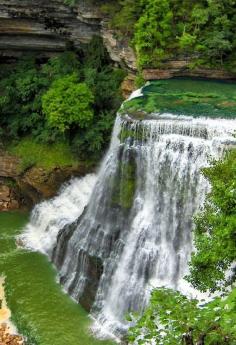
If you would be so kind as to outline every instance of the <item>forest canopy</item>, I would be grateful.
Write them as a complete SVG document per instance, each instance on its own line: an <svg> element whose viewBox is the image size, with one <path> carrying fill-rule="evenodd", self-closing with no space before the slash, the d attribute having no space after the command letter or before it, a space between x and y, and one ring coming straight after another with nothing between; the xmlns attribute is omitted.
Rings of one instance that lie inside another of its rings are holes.
<svg viewBox="0 0 236 345"><path fill-rule="evenodd" d="M121 40L127 40L134 49L137 56L139 68L152 67L158 67L165 61L169 59L182 59L191 58L192 67L203 66L215 67L224 65L224 67L236 70L236 1L234 0L164 0L107 0L103 1L97 0L85 0L98 4L105 16L109 17L109 27L115 30L115 34L119 36ZM75 5L78 0L65 0L66 4Z"/></svg>
<svg viewBox="0 0 236 345"><path fill-rule="evenodd" d="M122 102L120 90L120 84L126 73L118 68L114 68L100 37L94 37L89 45L77 51L67 51L46 61L40 61L34 56L25 56L12 65L5 65L0 72L0 131L1 139L6 146L10 145L25 146L17 148L20 153L23 148L24 156L28 156L25 143L28 143L29 148L37 147L39 143L43 145L65 143L65 152L70 146L70 151L74 154L75 158L96 161L109 143L111 131L117 110Z"/></svg>

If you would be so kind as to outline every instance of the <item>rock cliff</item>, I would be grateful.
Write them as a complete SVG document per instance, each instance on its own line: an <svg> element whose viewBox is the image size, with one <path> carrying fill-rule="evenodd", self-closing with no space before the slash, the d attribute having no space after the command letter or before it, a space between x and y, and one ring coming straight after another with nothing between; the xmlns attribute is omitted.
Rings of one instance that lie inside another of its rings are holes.
<svg viewBox="0 0 236 345"><path fill-rule="evenodd" d="M100 21L95 14L87 18L87 20L83 20L81 14L77 8L71 8L65 5L62 0L0 0L0 56L3 58L14 58L19 56L26 52L38 52L43 56L50 56L57 52L65 50L67 46L72 46L78 47L83 43L88 43L92 36L100 32Z"/></svg>
<svg viewBox="0 0 236 345"><path fill-rule="evenodd" d="M61 167L56 167L49 171L39 167L33 167L23 171L21 169L21 163L19 159L9 155L2 151L0 153L0 211L3 211L17 209L23 207L31 208L36 203L43 199L52 197L56 194L62 183L74 176L82 176L91 171L93 167L82 164L72 167L73 166Z"/></svg>
<svg viewBox="0 0 236 345"><path fill-rule="evenodd" d="M91 2L87 0L79 0L77 6L71 7L64 4L64 0L0 0L0 60L16 58L28 52L37 52L39 57L49 57L59 52L63 51L68 47L73 47L77 48L89 42L93 35L99 35L103 37L103 40L112 60L127 69L132 73L137 72L137 66L135 54L133 50L129 45L128 39L124 37L118 37L114 31L109 29L107 20L100 11L99 7L95 2ZM154 69L144 70L144 80L169 78L179 76L193 76L220 79L235 79L236 75L224 70L214 70L203 68L194 69L190 68L191 64L191 58L186 60L171 61L164 63L160 69Z"/></svg>
<svg viewBox="0 0 236 345"><path fill-rule="evenodd" d="M99 35L103 37L106 46L113 61L126 66L131 69L136 69L135 55L129 46L127 40L117 40L110 29L108 30L106 23L97 6L86 1L80 0L77 6L72 7L66 6L62 0L0 0L0 59L5 60L9 60L17 58L22 55L28 53L37 52L39 57L50 57L59 52L63 51L68 47L73 47L77 48L89 42L93 35Z"/></svg>

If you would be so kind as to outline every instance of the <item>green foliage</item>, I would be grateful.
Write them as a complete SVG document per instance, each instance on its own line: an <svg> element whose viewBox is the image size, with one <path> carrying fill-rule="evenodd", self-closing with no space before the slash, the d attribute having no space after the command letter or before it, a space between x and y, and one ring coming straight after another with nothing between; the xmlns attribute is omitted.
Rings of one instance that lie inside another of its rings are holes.
<svg viewBox="0 0 236 345"><path fill-rule="evenodd" d="M229 68L235 67L235 49L236 11L235 0L201 0L197 1L181 0L120 0L116 1L107 1L101 6L106 15L110 16L110 26L117 30L117 35L120 34L121 38L128 37L130 44L134 46L137 54L139 67L159 67L162 62L170 58L185 58L185 55L191 56L193 61L199 65L218 66L223 65Z"/></svg>
<svg viewBox="0 0 236 345"><path fill-rule="evenodd" d="M72 75L57 80L53 82L50 88L44 95L42 98L42 105L43 111L48 121L49 125L53 127L58 128L60 132L64 132L69 129L71 125L77 124L80 128L88 127L93 117L93 111L91 105L94 99L93 94L85 83L78 83L77 75Z"/></svg>
<svg viewBox="0 0 236 345"><path fill-rule="evenodd" d="M236 310L236 288L225 299L215 298L212 302L199 306L197 300L190 300L179 293L168 289L163 288L153 290L150 303L143 315L134 327L129 330L129 341L138 345L145 344L150 344L153 339L155 344L170 345L190 344L213 345L236 345L236 326L234 321Z"/></svg>
<svg viewBox="0 0 236 345"><path fill-rule="evenodd" d="M94 159L97 159L102 151L106 148L110 140L111 131L113 126L115 115L117 110L120 106L122 99L119 89L120 84L125 77L126 73L120 69L115 69L111 66L108 54L103 45L100 37L95 36L92 40L90 44L84 52L84 60L85 62L82 71L83 79L93 93L94 97L94 117L88 128L86 130L78 131L72 139L71 142L73 151L78 157L83 157L88 155Z"/></svg>
<svg viewBox="0 0 236 345"><path fill-rule="evenodd" d="M136 50L140 67L147 66L145 65L157 66L164 59L168 58L168 53L167 49L168 45L172 39L172 25L173 13L170 6L169 0L149 0L145 1L145 5L144 10L142 15L135 25L134 43Z"/></svg>
<svg viewBox="0 0 236 345"><path fill-rule="evenodd" d="M33 56L22 59L14 65L4 67L0 72L0 135L3 142L16 142L25 137L30 137L35 141L45 144L52 144L66 140L70 145L71 151L80 159L95 159L100 158L102 153L106 148L109 141L116 112L122 102L122 98L119 90L121 82L125 76L125 72L112 66L109 56L103 45L102 38L94 37L89 45L77 52L65 52L43 63ZM28 167L35 163L34 160L26 158L24 167Z"/></svg>
<svg viewBox="0 0 236 345"><path fill-rule="evenodd" d="M219 162L214 162L212 166L203 170L204 176L208 179L211 184L212 188L211 192L208 197L203 211L196 216L195 223L196 225L194 242L197 251L193 254L190 266L191 275L187 278L194 286L204 291L208 289L215 290L225 285L231 284L235 279L235 274L225 281L225 273L236 260L236 168L236 150L232 150L226 154L225 159Z"/></svg>
<svg viewBox="0 0 236 345"><path fill-rule="evenodd" d="M70 166L75 165L76 161L72 154L69 146L66 142L62 140L59 142L51 144L51 145L40 143L31 137L23 138L18 144L12 144L7 148L9 152L21 158L22 159L21 168L22 171L35 165L39 167L42 167L48 170L57 167Z"/></svg>

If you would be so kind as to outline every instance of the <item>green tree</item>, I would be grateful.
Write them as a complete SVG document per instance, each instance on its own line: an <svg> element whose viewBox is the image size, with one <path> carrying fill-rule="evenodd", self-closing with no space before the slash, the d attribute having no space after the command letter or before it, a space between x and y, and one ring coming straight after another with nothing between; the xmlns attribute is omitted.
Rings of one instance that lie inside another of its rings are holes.
<svg viewBox="0 0 236 345"><path fill-rule="evenodd" d="M212 187L211 191L207 198L204 209L196 216L195 221L196 226L194 234L194 242L196 250L192 257L190 264L190 275L187 279L197 288L204 291L208 289L214 290L218 289L224 285L232 284L235 279L235 272L225 280L225 273L236 260L236 150L232 150L226 154L226 158L219 162L215 161L212 166L203 170L203 174L209 181Z"/></svg>
<svg viewBox="0 0 236 345"><path fill-rule="evenodd" d="M168 50L168 45L170 41L172 34L172 28L173 14L171 10L169 0L149 0L144 2L145 4L145 8L142 15L135 25L135 32L133 41L137 52L140 67L143 67L147 65L151 65L155 66L163 60L169 57Z"/></svg>
<svg viewBox="0 0 236 345"><path fill-rule="evenodd" d="M43 111L47 119L50 126L57 128L62 132L64 132L69 129L73 125L77 125L81 128L88 127L93 117L93 113L92 104L94 100L93 94L85 83L78 83L78 79L76 75L73 75L64 77L53 82L49 90L45 94L42 98L42 105Z"/></svg>
<svg viewBox="0 0 236 345"><path fill-rule="evenodd" d="M131 343L142 345L154 343L161 345L232 345L236 345L236 327L235 323L236 303L236 288L224 299L216 298L211 302L200 306L198 300L190 300L178 292L168 289L163 288L153 290L150 302L142 317L138 320L136 325L130 329L128 338Z"/></svg>

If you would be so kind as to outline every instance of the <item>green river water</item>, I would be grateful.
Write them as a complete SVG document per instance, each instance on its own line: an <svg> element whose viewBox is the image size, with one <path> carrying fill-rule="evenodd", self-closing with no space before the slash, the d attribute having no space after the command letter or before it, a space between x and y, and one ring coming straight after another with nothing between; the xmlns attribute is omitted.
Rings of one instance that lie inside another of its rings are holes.
<svg viewBox="0 0 236 345"><path fill-rule="evenodd" d="M0 213L0 275L6 276L6 289L7 301L12 313L12 318L21 333L29 338L27 344L42 345L109 345L113 343L106 341L100 341L90 336L89 329L90 320L87 314L80 305L76 304L70 297L63 292L60 286L56 281L56 272L45 256L38 253L16 248L15 240L15 236L21 232L28 219L28 214L19 212L10 212L6 213Z"/></svg>

